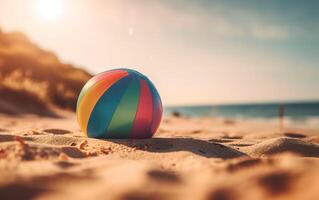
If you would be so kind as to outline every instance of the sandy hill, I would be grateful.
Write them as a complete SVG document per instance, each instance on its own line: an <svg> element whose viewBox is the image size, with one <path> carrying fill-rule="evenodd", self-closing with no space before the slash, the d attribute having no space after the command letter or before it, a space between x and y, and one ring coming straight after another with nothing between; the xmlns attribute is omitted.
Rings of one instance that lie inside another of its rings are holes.
<svg viewBox="0 0 319 200"><path fill-rule="evenodd" d="M19 33L5 33L0 30L0 113L15 114L24 114L28 113L41 115L54 116L54 108L58 108L74 110L79 92L84 84L92 76L84 70L74 67L73 65L61 63L57 57L51 52L41 49L23 34Z"/></svg>

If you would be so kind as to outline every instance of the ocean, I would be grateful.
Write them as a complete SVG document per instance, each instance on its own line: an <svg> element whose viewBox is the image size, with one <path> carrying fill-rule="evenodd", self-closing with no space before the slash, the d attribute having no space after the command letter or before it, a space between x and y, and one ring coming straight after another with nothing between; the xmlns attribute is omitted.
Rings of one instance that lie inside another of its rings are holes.
<svg viewBox="0 0 319 200"><path fill-rule="evenodd" d="M284 109L285 123L291 123L297 126L305 126L303 125L319 128L319 101L317 102L294 102L266 103L244 104L224 105L220 105L180 106L169 106L165 107L164 112L166 116L170 115L174 112L178 112L185 116L194 117L199 117L203 116L210 117L217 117L229 119L240 120L248 120L277 121L279 114L279 107L283 105Z"/></svg>

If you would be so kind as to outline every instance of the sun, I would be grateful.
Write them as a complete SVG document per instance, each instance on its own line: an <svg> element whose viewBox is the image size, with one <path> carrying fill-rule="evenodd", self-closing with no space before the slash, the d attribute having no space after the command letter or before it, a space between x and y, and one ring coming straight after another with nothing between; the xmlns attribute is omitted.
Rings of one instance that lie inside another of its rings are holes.
<svg viewBox="0 0 319 200"><path fill-rule="evenodd" d="M37 4L38 14L39 12L40 17L46 20L50 21L55 20L59 18L63 15L64 7L65 9L64 1L62 0L39 0Z"/></svg>

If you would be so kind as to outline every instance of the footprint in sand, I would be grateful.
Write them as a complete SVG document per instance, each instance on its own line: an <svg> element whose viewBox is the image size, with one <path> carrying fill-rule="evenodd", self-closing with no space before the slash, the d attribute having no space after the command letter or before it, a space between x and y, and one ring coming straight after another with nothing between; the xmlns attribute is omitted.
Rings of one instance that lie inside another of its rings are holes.
<svg viewBox="0 0 319 200"><path fill-rule="evenodd" d="M6 186L1 186L0 189L1 199L33 199L37 196L42 193L48 192L48 189L45 189L45 187L40 187L33 184L13 183L15 184L10 184Z"/></svg>
<svg viewBox="0 0 319 200"><path fill-rule="evenodd" d="M125 192L117 199L122 200L156 200L167 199L171 199L167 193L165 193L157 191L138 190L132 190L130 191Z"/></svg>
<svg viewBox="0 0 319 200"><path fill-rule="evenodd" d="M227 119L226 119L222 122L226 125L235 125L236 123L236 121L235 120Z"/></svg>
<svg viewBox="0 0 319 200"><path fill-rule="evenodd" d="M169 183L180 183L181 181L180 177L176 174L172 172L168 171L166 171L155 169L153 169L149 171L148 170L147 174L150 179L158 182Z"/></svg>
<svg viewBox="0 0 319 200"><path fill-rule="evenodd" d="M67 130L61 129L44 129L46 130L42 130L47 133L58 134L59 135L71 133L72 132Z"/></svg>
<svg viewBox="0 0 319 200"><path fill-rule="evenodd" d="M213 191L209 192L206 198L206 200L233 200L238 198L239 197L235 194L233 189L225 187L221 187L221 188L214 189Z"/></svg>
<svg viewBox="0 0 319 200"><path fill-rule="evenodd" d="M55 165L59 167L64 169L72 167L77 165L77 164L66 161L58 161L53 163L55 164Z"/></svg>
<svg viewBox="0 0 319 200"><path fill-rule="evenodd" d="M0 132L7 132L9 130L2 128L0 128Z"/></svg>
<svg viewBox="0 0 319 200"><path fill-rule="evenodd" d="M288 132L283 134L285 135L285 136L293 138L305 138L306 136L302 134L298 133L294 133Z"/></svg>
<svg viewBox="0 0 319 200"><path fill-rule="evenodd" d="M227 171L233 172L238 170L250 167L253 167L258 165L262 163L262 160L260 159L251 159L250 158L246 159L240 160L235 163L232 163L227 166Z"/></svg>
<svg viewBox="0 0 319 200"><path fill-rule="evenodd" d="M293 182L292 180L296 178L294 174L293 176L291 173L284 171L275 171L277 172L272 172L262 176L258 178L258 184L266 190L266 192L274 196L279 194L284 193L290 190Z"/></svg>
<svg viewBox="0 0 319 200"><path fill-rule="evenodd" d="M196 134L201 133L204 131L199 129L198 130L194 130L190 132L193 134Z"/></svg>
<svg viewBox="0 0 319 200"><path fill-rule="evenodd" d="M82 151L80 151L77 147L73 147L69 146L71 147L62 147L62 152L66 154L68 156L72 158L84 158L85 156Z"/></svg>

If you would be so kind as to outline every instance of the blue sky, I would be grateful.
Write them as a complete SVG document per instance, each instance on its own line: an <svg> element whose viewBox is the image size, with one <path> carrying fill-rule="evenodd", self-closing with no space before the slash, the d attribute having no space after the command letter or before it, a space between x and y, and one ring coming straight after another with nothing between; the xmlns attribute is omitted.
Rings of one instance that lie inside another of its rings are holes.
<svg viewBox="0 0 319 200"><path fill-rule="evenodd" d="M54 51L63 61L82 66L94 74L115 67L129 67L134 68L149 76L158 88L165 104L195 104L306 100L318 100L319 70L319 1L269 0L241 1L237 0L199 1L181 0L159 1L140 0L134 1L125 0L111 1L93 0L89 1L83 0L53 0L58 3L50 4L50 0L0 0L0 27L6 31L22 31L42 47ZM54 15L50 19L45 15L51 11ZM54 8L60 11L54 12Z"/></svg>

